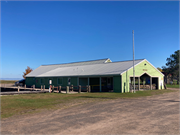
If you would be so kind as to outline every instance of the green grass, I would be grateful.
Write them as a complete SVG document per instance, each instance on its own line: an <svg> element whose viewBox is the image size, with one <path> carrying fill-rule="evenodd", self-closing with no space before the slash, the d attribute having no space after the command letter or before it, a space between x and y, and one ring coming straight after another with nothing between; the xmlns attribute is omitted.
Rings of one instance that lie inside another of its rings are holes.
<svg viewBox="0 0 180 135"><path fill-rule="evenodd" d="M0 80L0 83L3 84L9 84L14 83L18 80Z"/></svg>
<svg viewBox="0 0 180 135"><path fill-rule="evenodd" d="M61 109L70 107L82 104L93 102L100 102L106 100L111 100L121 98L135 98L139 97L156 95L165 93L170 92L174 92L171 90L149 90L147 91L138 91L135 93L91 93L71 94L65 94L53 93L33 94L14 95L12 96L2 96L1 99L1 118L5 118L10 117L14 115L19 115L33 113L39 111L43 109Z"/></svg>
<svg viewBox="0 0 180 135"><path fill-rule="evenodd" d="M175 85L167 84L165 85L169 88L179 88L179 85Z"/></svg>

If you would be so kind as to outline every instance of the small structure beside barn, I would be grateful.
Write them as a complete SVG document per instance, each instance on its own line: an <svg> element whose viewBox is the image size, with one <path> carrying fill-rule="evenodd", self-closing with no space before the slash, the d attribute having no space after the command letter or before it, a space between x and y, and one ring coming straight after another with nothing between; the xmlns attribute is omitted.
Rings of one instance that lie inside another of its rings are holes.
<svg viewBox="0 0 180 135"><path fill-rule="evenodd" d="M125 92L130 92L133 88L133 60L128 61L124 61L114 62L107 58L107 59L94 60L90 61L78 62L64 64L48 65L43 65L39 67L27 75L26 76L26 86L30 86L35 85L36 88L41 88L41 84L42 85L49 89L49 80L52 80L52 85L56 86L60 86L64 87L73 85L74 86L80 86L78 85L85 86L90 85L91 89L91 92L107 92L111 91L124 93ZM156 68L149 62L145 59L135 60L135 90L141 90L164 89L164 75Z"/></svg>

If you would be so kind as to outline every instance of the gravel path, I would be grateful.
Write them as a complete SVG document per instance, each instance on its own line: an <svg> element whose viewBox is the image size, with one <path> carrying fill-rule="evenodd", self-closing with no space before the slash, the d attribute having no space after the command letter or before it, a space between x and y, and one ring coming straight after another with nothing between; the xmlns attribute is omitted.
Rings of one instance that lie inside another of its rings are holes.
<svg viewBox="0 0 180 135"><path fill-rule="evenodd" d="M161 95L157 95L149 97L145 97L130 99L124 99L108 100L103 102L95 103L89 103L82 105L62 110L59 109L52 112L46 111L39 113L27 116L21 116L14 118L15 117L1 120L1 134L64 134L126 134L175 134L179 134L179 116L179 103L180 101L179 96L179 92L173 92L171 93L166 93Z"/></svg>

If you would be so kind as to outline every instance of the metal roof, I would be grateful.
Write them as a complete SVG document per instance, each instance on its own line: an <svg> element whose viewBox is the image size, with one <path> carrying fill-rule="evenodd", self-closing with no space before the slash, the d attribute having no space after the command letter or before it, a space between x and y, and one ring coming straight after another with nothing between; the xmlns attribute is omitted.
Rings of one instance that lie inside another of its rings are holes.
<svg viewBox="0 0 180 135"><path fill-rule="evenodd" d="M79 65L77 66L81 65L94 64L99 64L106 63L107 59L108 60L112 61L108 58L104 58L106 59L99 59L95 60L83 61L77 62L67 63L59 64L45 65L41 65L44 66L62 66L60 67L64 66L62 67L67 66L74 66Z"/></svg>
<svg viewBox="0 0 180 135"><path fill-rule="evenodd" d="M44 77L69 76L82 76L101 75L111 75L120 74L133 66L133 61L127 61L115 62L105 63L105 61L108 59L104 59L103 58L104 62L101 60L97 61L92 61L73 63L66 64L54 65L41 66L36 69L27 75L26 77ZM135 60L135 65L139 63L145 59L140 59L142 60Z"/></svg>

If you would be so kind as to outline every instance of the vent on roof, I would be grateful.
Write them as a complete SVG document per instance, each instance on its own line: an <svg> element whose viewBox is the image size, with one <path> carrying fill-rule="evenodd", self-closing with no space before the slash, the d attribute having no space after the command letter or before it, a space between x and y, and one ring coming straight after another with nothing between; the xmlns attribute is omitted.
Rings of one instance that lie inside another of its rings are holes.
<svg viewBox="0 0 180 135"><path fill-rule="evenodd" d="M108 59L104 62L106 63L113 62L109 59Z"/></svg>

